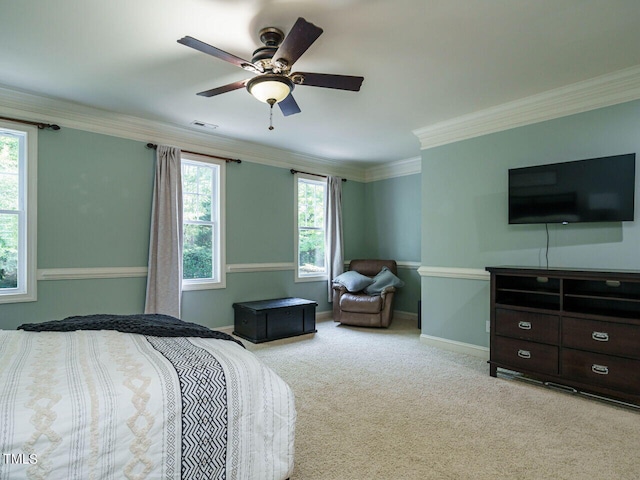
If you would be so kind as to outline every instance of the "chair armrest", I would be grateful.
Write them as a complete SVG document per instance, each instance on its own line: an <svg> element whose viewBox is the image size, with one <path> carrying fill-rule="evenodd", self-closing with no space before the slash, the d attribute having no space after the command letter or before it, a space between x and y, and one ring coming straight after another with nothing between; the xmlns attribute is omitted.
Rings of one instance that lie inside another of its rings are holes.
<svg viewBox="0 0 640 480"><path fill-rule="evenodd" d="M383 297L387 295L387 294L391 294L395 292L396 292L396 288L392 286L388 286L390 287L385 287L382 291L380 295Z"/></svg>
<svg viewBox="0 0 640 480"><path fill-rule="evenodd" d="M341 294L346 292L347 290L345 289L347 288L342 285L337 283L333 283L332 285L332 289L338 291L340 291Z"/></svg>

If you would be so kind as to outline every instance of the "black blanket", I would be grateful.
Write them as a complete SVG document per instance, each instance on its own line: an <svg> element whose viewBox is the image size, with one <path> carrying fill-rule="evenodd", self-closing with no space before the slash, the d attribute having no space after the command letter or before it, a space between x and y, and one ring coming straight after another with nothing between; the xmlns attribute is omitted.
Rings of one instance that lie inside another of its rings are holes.
<svg viewBox="0 0 640 480"><path fill-rule="evenodd" d="M116 315L112 314L97 314L84 316L74 316L63 319L38 323L21 324L18 328L26 331L37 332L49 331L64 332L79 330L114 330L126 333L130 333L161 337L199 337L220 339L233 341L244 347L242 343L230 335L223 332L213 330L198 324L183 321L172 316L157 314Z"/></svg>

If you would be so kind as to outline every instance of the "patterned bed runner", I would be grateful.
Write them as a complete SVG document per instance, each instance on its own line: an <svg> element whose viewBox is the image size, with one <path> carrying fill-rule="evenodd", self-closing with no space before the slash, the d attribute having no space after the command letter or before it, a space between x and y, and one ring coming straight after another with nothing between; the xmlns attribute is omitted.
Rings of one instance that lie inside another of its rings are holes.
<svg viewBox="0 0 640 480"><path fill-rule="evenodd" d="M178 375L182 397L182 479L226 479L227 399L224 373L221 365L213 355L182 338L147 337L148 341L172 363Z"/></svg>

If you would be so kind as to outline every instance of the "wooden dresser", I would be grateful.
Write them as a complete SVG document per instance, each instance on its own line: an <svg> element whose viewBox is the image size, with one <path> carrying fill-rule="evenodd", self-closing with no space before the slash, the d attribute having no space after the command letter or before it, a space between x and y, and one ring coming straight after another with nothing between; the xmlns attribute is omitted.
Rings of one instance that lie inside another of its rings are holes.
<svg viewBox="0 0 640 480"><path fill-rule="evenodd" d="M569 387L578 391L609 397L640 405L640 271L610 271L532 268L528 267L486 267L491 276L490 375L496 377L498 368L516 371L545 382Z"/></svg>

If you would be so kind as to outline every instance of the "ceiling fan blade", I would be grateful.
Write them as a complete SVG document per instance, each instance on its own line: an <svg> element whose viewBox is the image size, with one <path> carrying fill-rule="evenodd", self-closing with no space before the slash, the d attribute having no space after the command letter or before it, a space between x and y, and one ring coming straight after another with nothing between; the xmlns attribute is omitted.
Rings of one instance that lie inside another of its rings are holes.
<svg viewBox="0 0 640 480"><path fill-rule="evenodd" d="M301 111L297 103L291 93L287 97L278 103L279 106L284 116L288 116L294 114L300 113Z"/></svg>
<svg viewBox="0 0 640 480"><path fill-rule="evenodd" d="M295 84L344 90L355 91L359 91L364 78L359 76L354 76L327 74L300 72L295 72L290 75ZM301 81L295 77L302 77Z"/></svg>
<svg viewBox="0 0 640 480"><path fill-rule="evenodd" d="M186 36L176 41L179 43L215 57L233 64L247 70L257 73L261 73L265 70L248 61L229 53L189 36Z"/></svg>
<svg viewBox="0 0 640 480"><path fill-rule="evenodd" d="M201 92L197 93L197 95L206 97L210 97L245 87L247 80L240 81L229 84Z"/></svg>
<svg viewBox="0 0 640 480"><path fill-rule="evenodd" d="M289 67L293 65L298 58L308 49L323 32L322 29L307 21L303 18L299 17L294 25L281 44L278 49L272 57L274 61L284 60Z"/></svg>

